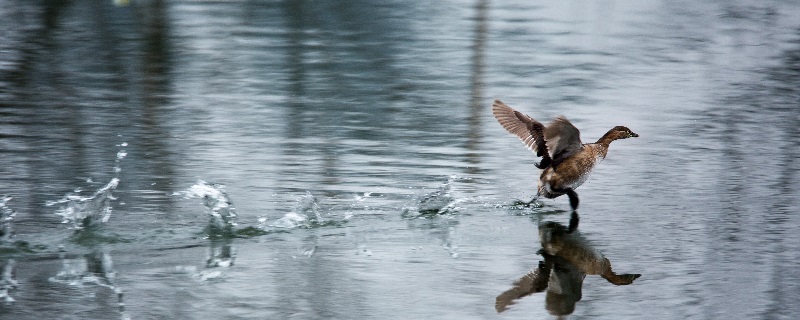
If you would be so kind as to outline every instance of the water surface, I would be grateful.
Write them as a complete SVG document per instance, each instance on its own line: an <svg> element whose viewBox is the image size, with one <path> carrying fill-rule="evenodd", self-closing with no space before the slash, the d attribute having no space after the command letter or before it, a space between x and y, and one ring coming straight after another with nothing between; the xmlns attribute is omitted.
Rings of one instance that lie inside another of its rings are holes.
<svg viewBox="0 0 800 320"><path fill-rule="evenodd" d="M0 7L0 186L3 215L13 215L13 235L2 238L0 293L7 292L0 316L11 319L203 319L212 314L225 319L301 318L306 319L404 318L431 319L547 318L544 293L525 297L498 316L494 299L540 262L538 226L545 221L568 222L568 199L545 200L540 208L518 208L513 202L532 198L538 173L531 153L492 118L490 106L495 97L543 122L564 114L581 130L584 142L594 141L614 125L626 125L641 136L613 143L608 157L578 192L581 197L581 234L613 262L616 272L643 274L632 285L614 286L598 276L587 275L572 319L720 319L725 318L794 319L800 317L800 240L797 216L800 124L800 6L790 1L644 1L548 2L476 0L427 2L421 1L137 1L118 6L111 2L12 1ZM82 231L84 221L81 213L97 215Z"/></svg>

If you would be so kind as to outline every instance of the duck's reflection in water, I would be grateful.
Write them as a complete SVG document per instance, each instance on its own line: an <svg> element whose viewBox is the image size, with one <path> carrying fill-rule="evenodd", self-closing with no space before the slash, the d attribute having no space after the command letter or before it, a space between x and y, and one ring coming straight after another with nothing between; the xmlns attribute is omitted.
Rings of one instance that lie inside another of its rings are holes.
<svg viewBox="0 0 800 320"><path fill-rule="evenodd" d="M539 225L539 237L543 248L537 252L544 257L544 261L540 261L537 268L515 281L512 288L496 297L496 312L503 312L519 298L539 292L546 291L546 308L550 314L557 316L565 316L573 313L577 301L581 300L583 280L587 274L594 275L600 275L611 283L617 285L628 285L641 276L640 274L616 274L612 270L610 261L597 250L577 231L578 219L577 213L573 212L570 221L570 228L556 222L547 222Z"/></svg>

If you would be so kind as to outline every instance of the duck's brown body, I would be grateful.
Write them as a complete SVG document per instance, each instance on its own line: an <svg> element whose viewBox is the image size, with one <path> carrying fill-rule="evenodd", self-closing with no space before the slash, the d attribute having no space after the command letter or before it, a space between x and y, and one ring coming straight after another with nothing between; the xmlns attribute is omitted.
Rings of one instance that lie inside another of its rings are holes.
<svg viewBox="0 0 800 320"><path fill-rule="evenodd" d="M566 193L562 190L573 190L583 184L588 178L595 166L606 157L608 147L597 143L591 144L584 144L582 149L558 165L558 167L550 166L544 169L540 177L538 184L538 194L546 198L553 199Z"/></svg>
<svg viewBox="0 0 800 320"><path fill-rule="evenodd" d="M566 194L570 197L570 202L574 210L578 205L578 197L574 190L584 183L593 169L607 154L610 143L615 140L639 136L624 126L614 127L605 134L595 143L581 144L579 130L572 125L565 117L558 117L546 127L532 118L509 107L499 100L495 100L493 107L493 114L498 121L506 130L520 138L537 156L542 157L542 161L536 166L544 170L539 179L537 197L554 198Z"/></svg>

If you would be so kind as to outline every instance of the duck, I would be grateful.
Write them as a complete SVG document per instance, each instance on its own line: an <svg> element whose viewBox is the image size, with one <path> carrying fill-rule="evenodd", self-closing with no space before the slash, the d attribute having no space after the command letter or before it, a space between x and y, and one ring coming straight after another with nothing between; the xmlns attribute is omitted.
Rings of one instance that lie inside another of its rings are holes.
<svg viewBox="0 0 800 320"><path fill-rule="evenodd" d="M579 130L563 115L556 118L546 126L527 115L515 110L499 100L495 100L492 107L493 115L503 128L520 139L537 157L541 157L541 162L533 164L542 171L538 182L537 195L530 201L524 204L528 206L542 196L549 199L556 198L565 194L569 197L571 207L573 211L577 210L579 203L579 199L575 189L584 183L598 163L605 159L612 141L640 136L624 126L615 126L606 133L594 143L581 143Z"/></svg>

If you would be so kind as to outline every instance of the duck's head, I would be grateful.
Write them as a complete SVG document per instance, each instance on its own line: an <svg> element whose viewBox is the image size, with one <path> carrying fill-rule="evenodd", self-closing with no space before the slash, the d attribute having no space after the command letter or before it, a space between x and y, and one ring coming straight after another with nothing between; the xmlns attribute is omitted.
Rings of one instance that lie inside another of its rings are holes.
<svg viewBox="0 0 800 320"><path fill-rule="evenodd" d="M613 135L614 140L621 139L623 139L635 137L639 137L639 135L635 133L628 128L624 126L617 126L615 127L608 132Z"/></svg>

